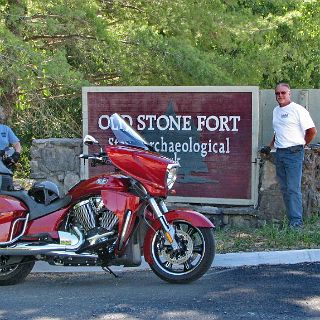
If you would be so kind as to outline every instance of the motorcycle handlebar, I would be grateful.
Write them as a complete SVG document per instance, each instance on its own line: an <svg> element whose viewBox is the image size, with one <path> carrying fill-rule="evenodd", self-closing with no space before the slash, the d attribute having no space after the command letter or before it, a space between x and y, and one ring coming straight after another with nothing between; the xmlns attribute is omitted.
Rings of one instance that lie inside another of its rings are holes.
<svg viewBox="0 0 320 320"><path fill-rule="evenodd" d="M81 154L79 157L82 159L87 160L91 160L91 164L92 166L96 166L98 164L104 165L108 165L112 163L111 162L108 157L105 153L101 153L97 154Z"/></svg>

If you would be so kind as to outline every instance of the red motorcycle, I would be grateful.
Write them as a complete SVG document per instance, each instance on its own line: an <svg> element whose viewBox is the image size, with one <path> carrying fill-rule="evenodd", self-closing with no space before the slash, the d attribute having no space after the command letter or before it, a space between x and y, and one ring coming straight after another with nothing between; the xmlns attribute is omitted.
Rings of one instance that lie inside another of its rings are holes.
<svg viewBox="0 0 320 320"><path fill-rule="evenodd" d="M149 144L117 114L112 114L111 119L113 133L118 141L117 145L108 145L103 149L95 138L87 135L84 139L84 145L97 145L101 150L96 154L79 155L84 159L88 159L92 165L111 165L115 167L115 172L102 174L79 182L62 199L56 185L48 181L34 184L30 190L15 190L12 186L12 172L0 160L0 285L11 285L23 281L31 271L36 261L45 261L52 265L61 266L99 266L113 274L110 265L122 265L128 267L135 267L141 264L143 256L155 274L164 280L173 283L186 283L200 278L211 266L215 252L215 243L213 233L213 224L203 215L191 210L173 210L169 211L164 201L175 183L179 164L155 152Z"/></svg>

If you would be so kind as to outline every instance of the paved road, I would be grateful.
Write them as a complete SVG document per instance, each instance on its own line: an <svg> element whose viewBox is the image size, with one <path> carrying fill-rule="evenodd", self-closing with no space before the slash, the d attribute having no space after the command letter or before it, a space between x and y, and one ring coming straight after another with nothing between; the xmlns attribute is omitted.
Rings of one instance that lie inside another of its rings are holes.
<svg viewBox="0 0 320 320"><path fill-rule="evenodd" d="M128 319L182 319L191 320L213 319L222 320L247 319L251 320L262 319L283 320L320 319L320 263L304 263L304 264L269 266L259 266L211 269L204 277L193 283L185 285L174 285L168 284L159 279L149 270L120 272L120 278L115 278L102 272L78 273L32 273L25 282L19 285L0 288L0 319L16 320L27 319L38 320L109 319L113 320Z"/></svg>

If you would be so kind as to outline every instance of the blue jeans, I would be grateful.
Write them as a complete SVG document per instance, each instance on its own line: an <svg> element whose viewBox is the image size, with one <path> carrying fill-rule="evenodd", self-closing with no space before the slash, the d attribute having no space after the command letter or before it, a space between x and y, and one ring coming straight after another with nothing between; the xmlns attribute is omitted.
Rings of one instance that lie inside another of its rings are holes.
<svg viewBox="0 0 320 320"><path fill-rule="evenodd" d="M301 187L302 171L304 156L304 146L300 145L282 149L277 148L275 157L276 161L276 172L282 193L290 225L294 226L298 226L302 225L302 218L303 212Z"/></svg>

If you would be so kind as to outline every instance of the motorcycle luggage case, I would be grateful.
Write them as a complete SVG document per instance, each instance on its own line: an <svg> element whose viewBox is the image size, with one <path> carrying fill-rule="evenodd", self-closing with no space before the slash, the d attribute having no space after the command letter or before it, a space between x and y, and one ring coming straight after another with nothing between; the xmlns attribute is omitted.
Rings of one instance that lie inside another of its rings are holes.
<svg viewBox="0 0 320 320"><path fill-rule="evenodd" d="M16 237L21 234L25 222L25 218L28 210L26 206L19 200L9 196L0 194L0 245L4 242L10 241Z"/></svg>

